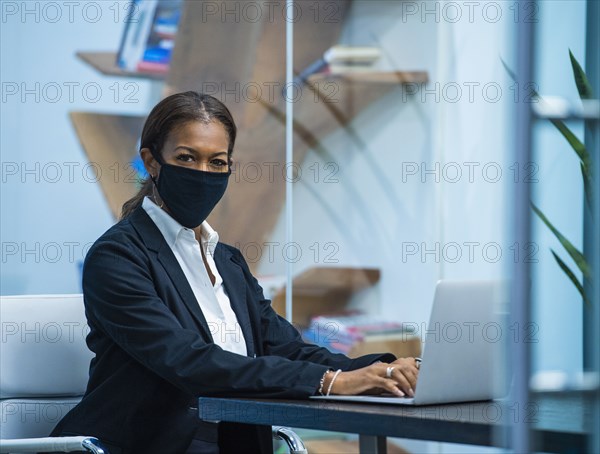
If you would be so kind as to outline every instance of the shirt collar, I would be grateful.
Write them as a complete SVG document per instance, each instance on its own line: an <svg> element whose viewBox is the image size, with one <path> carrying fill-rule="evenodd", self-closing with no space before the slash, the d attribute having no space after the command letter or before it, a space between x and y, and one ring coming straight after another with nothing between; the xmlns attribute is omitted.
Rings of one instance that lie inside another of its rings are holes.
<svg viewBox="0 0 600 454"><path fill-rule="evenodd" d="M219 236L217 232L212 228L206 220L201 224L201 234L202 246L204 250L206 255L214 256L214 252L217 244L219 240Z"/></svg>
<svg viewBox="0 0 600 454"><path fill-rule="evenodd" d="M180 224L165 211L159 207L148 197L143 198L142 207L147 213L161 232L170 247L174 247L181 235L190 235L189 231L193 237L194 233L193 230L185 227ZM204 252L212 256L219 240L219 235L205 220L201 225L201 242Z"/></svg>

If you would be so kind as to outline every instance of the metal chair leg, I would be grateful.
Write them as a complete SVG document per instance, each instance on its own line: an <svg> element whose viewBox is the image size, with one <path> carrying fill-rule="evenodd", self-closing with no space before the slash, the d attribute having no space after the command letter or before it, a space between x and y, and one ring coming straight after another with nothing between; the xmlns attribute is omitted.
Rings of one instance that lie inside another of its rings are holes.
<svg viewBox="0 0 600 454"><path fill-rule="evenodd" d="M291 454L307 454L306 448L301 438L292 430L286 427L276 426L272 426L272 433L274 438L279 439L285 441L289 448Z"/></svg>

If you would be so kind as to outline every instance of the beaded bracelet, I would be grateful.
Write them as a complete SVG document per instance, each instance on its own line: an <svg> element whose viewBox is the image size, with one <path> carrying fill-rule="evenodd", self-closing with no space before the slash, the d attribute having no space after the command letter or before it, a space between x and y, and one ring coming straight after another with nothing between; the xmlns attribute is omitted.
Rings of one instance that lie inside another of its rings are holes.
<svg viewBox="0 0 600 454"><path fill-rule="evenodd" d="M328 369L323 375L320 380L319 385L318 393L323 396L325 395L323 392L323 390L325 379L328 373L333 372L331 369Z"/></svg>
<svg viewBox="0 0 600 454"><path fill-rule="evenodd" d="M330 383L327 391L326 396L329 396L331 392L334 382L338 376L342 371L341 369L338 369L335 373Z"/></svg>

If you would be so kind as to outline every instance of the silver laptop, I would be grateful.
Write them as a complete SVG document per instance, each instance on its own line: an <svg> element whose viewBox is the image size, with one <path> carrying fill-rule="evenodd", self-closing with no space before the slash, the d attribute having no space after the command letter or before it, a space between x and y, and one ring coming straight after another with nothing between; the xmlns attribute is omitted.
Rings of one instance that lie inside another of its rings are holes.
<svg viewBox="0 0 600 454"><path fill-rule="evenodd" d="M339 396L312 396L313 399L395 404L400 405L423 405L488 400L501 397L506 394L504 375L501 369L503 345L508 334L502 314L508 305L509 290L507 281L438 281L429 323L420 334L425 336L421 365L414 398L377 395Z"/></svg>

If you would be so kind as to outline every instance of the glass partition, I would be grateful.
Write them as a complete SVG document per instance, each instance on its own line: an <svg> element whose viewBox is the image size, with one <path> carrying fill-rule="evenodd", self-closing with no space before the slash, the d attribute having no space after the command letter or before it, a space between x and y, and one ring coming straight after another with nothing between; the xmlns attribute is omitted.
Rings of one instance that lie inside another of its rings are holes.
<svg viewBox="0 0 600 454"><path fill-rule="evenodd" d="M526 89L518 90L505 67L515 66L515 16L529 11L504 3L365 1L319 3L318 11L310 2L295 2L318 30L340 28L335 40L329 34L310 46L311 59L302 60L307 53L307 36L294 21L294 68L299 96L294 102L294 159L298 172L293 185L293 241L301 252L293 261L293 319L308 339L349 355L389 350L400 356L419 356L429 342L445 343L472 340L503 348L510 333L506 321L509 304L509 280L515 262L526 263L535 252L533 244L517 244L512 237L512 193L517 185L525 184L538 172L533 162L515 162L512 150L514 102L526 102ZM429 323L437 285L438 281L495 282L497 322L478 320L462 313L443 324ZM487 448L401 439L393 442L412 452L480 452ZM508 409L491 403L481 416L471 416L498 422L507 418ZM509 364L500 351L493 366L498 383ZM274 233L281 242L286 232L283 214ZM501 430L497 440L508 438Z"/></svg>
<svg viewBox="0 0 600 454"><path fill-rule="evenodd" d="M567 2L536 2L539 19L535 24L534 71L534 86L539 96L532 105L534 116L532 128L532 157L539 167L539 179L532 187L532 240L538 248L538 259L531 265L531 323L537 334L531 345L531 383L532 399L539 403L540 412L550 402L581 411L573 416L573 428L588 435L586 450L598 451L598 356L598 272L597 183L599 110L598 97L600 86L598 68L598 19L600 15L596 2L577 1ZM531 445L533 450L542 450L546 445L539 436L532 436Z"/></svg>

